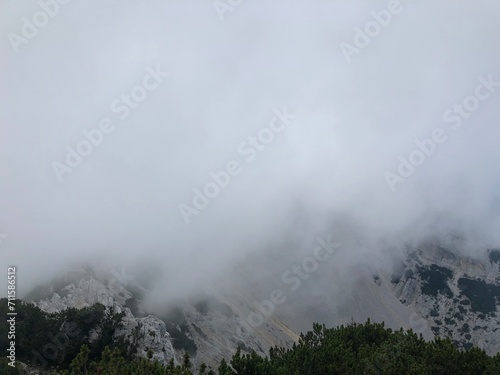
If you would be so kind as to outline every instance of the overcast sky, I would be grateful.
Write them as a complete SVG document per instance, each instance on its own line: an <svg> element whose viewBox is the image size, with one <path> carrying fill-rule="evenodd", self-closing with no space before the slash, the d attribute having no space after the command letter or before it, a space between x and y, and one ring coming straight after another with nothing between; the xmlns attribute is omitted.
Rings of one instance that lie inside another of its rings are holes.
<svg viewBox="0 0 500 375"><path fill-rule="evenodd" d="M46 0L45 12L39 3L5 0L0 3L0 184L0 265L17 265L20 290L82 258L109 262L114 267L151 258L179 284L187 284L194 289L249 256L285 245L288 238L307 253L316 236L346 236L347 229L363 240L344 254L379 256L388 243L425 240L429 235L462 233L474 243L468 250L499 244L500 76L500 4L495 1L364 1L244 1L233 6L224 1L70 1L67 5ZM193 206L194 188L202 193L212 174L229 169L234 173L203 209ZM101 127L107 130L76 167L67 166L68 153L87 139L85 134ZM411 153L419 165L404 178L398 170ZM434 137L439 140L424 156L415 142ZM132 92L139 101L125 102ZM283 271L292 260L283 258Z"/></svg>

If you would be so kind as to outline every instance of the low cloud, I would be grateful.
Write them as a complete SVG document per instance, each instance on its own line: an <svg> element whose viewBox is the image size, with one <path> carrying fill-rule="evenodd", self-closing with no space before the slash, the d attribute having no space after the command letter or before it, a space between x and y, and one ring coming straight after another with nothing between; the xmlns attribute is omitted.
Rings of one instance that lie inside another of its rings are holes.
<svg viewBox="0 0 500 375"><path fill-rule="evenodd" d="M308 255L315 238L330 232L343 245L335 265L350 263L386 265L385 253L396 254L405 245L430 239L463 238L461 250L470 254L499 243L499 147L500 91L487 91L491 95L477 105L468 97L477 93L478 77L500 82L498 5L491 2L401 2L402 12L392 14L390 22L347 62L340 44L353 41L355 30L364 30L388 5L387 1L351 2L261 1L229 4L235 9L221 18L211 2L178 2L128 1L91 4L75 0L62 5L34 37L12 49L12 32L22 36L24 17L31 21L41 5L7 2L0 4L0 67L0 181L0 232L9 236L0 239L0 264L18 266L18 291L26 293L31 286L82 260L115 268L151 262L161 271L158 298L175 298L192 293L247 261L255 265L251 278L278 277L296 260ZM437 128L444 128L449 138L436 147L403 182L388 186L386 171L399 175L401 159L420 149L414 140L430 139ZM55 173L53 162L65 163L69 148L91 138L105 117L116 127L69 173ZM202 192L208 182L235 159L243 166L202 210L193 206L194 188ZM282 107L295 116L280 134L261 133ZM272 141L256 151L251 163L242 158L240 145L250 139L275 135ZM141 90L147 71L158 66L169 76L152 90ZM459 104L470 109L456 131L448 121ZM113 112L109 105L125 95L132 98L126 114ZM186 222L178 205L188 204L200 212Z"/></svg>

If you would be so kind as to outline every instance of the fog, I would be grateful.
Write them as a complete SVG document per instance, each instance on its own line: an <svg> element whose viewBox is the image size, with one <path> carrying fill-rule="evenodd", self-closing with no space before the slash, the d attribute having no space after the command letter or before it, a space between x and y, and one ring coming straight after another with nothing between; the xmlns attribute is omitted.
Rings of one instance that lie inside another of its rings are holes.
<svg viewBox="0 0 500 375"><path fill-rule="evenodd" d="M252 277L281 275L298 256L314 249L315 238L331 235L341 244L338 261L382 266L406 244L417 244L432 238L442 241L462 237L460 250L470 255L499 243L500 176L499 171L500 67L500 5L494 1L401 1L397 6L385 1L243 1L222 7L218 1L123 1L86 2L73 0L67 4L53 3L46 25L30 30L23 19L44 25L44 18L32 19L42 6L37 2L4 1L0 5L0 234L0 264L17 266L18 292L22 294L40 282L84 261L115 269L144 263L146 272L161 272L161 296L167 299L192 294L241 265L254 262ZM95 128L100 130L86 156L70 156ZM385 26L373 26L374 19L389 14ZM195 197L210 183L211 198ZM370 22L372 36L358 37ZM413 160L420 164L412 168L408 161L414 149ZM126 100L139 84L132 103Z"/></svg>

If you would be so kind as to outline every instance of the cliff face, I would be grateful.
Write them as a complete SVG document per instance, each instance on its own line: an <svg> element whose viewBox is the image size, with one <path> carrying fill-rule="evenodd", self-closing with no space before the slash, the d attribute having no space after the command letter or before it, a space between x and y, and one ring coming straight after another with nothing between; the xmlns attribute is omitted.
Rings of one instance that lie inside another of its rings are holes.
<svg viewBox="0 0 500 375"><path fill-rule="evenodd" d="M52 285L43 287L30 297L46 312L57 312L69 307L83 308L98 302L118 312L125 312L124 327L114 334L137 340L139 355L146 356L148 351L153 351L153 358L166 365L172 357L177 363L185 351L189 352L195 366L204 363L215 367L222 358L229 359L239 345L246 352L254 351L266 355L270 347L276 345L288 347L298 339L300 331L310 330L314 321L332 326L354 321L363 322L369 318L373 321L384 321L388 327L411 329L430 340L435 336L449 337L462 347L478 346L493 354L500 351L500 251L490 251L482 261L460 256L438 246L429 246L412 251L393 275L366 269L356 271L363 275L349 293L349 298L339 302L329 288L324 288L319 298L295 294L255 327L249 325L249 314L256 311L255 302L269 297L269 293L260 296L255 292L254 285L242 279L239 285L225 283L201 300L181 302L154 315L144 309L141 298L147 291L140 285L127 282L123 283L110 276L96 276L90 272L81 272Z"/></svg>
<svg viewBox="0 0 500 375"><path fill-rule="evenodd" d="M166 366L171 358L176 359L170 336L166 329L165 323L157 317L150 315L143 317L135 317L129 308L125 306L127 300L132 298L133 294L123 286L116 283L106 283L87 275L75 283L68 284L53 294L51 298L43 299L37 303L38 307L44 311L50 313L58 312L70 307L83 308L99 303L109 308L116 313L124 312L123 328L115 330L115 336L123 336L131 340L138 338L137 342L139 355L146 357L148 350L153 350L153 358ZM100 333L96 332L91 339L97 339Z"/></svg>
<svg viewBox="0 0 500 375"><path fill-rule="evenodd" d="M146 291L142 286L131 282L122 283L110 275L97 277L93 272L79 271L69 275L65 275L49 285L42 286L28 296L27 300L34 303L44 311L50 313L58 312L70 307L83 308L99 302L116 313L124 312L123 328L115 330L115 336L124 336L138 345L138 354L146 358L148 351L153 351L152 359L166 365L172 357L176 364L186 351L190 354L195 366L204 363L215 368L222 358L230 359L239 345L243 351L251 352L253 350L265 355L272 345L286 345L298 337L294 332L283 333L288 330L279 322L271 320L257 330L252 328L243 320L242 299L234 296L227 298L221 295L207 297L205 300L191 303L185 302L167 308L155 316L144 310L140 298ZM95 331L92 340L98 339L100 333Z"/></svg>
<svg viewBox="0 0 500 375"><path fill-rule="evenodd" d="M434 335L451 338L457 345L467 348L474 345L484 349L490 354L494 354L500 351L500 263L498 250L489 250L487 259L481 261L465 257L458 257L450 251L436 246L428 246L415 251L402 265L400 273L393 275L392 280L395 294L402 303L413 308L421 315L426 318Z"/></svg>

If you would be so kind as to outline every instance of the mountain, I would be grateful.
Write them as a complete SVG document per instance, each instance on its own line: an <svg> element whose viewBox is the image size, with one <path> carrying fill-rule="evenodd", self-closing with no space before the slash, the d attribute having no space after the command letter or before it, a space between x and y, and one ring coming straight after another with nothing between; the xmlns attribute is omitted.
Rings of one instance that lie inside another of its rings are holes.
<svg viewBox="0 0 500 375"><path fill-rule="evenodd" d="M438 246L428 246L413 253L401 267L404 272L394 275L391 281L394 285L395 294L403 304L411 307L426 318L434 334L441 337L448 337L454 341L456 345L466 348L474 346L480 347L490 354L499 353L500 347L500 250L489 250L487 259L482 261L466 257L460 257L448 250Z"/></svg>
<svg viewBox="0 0 500 375"><path fill-rule="evenodd" d="M483 259L472 259L436 245L426 245L410 251L393 272L378 272L368 267L356 270L359 276L349 290L349 297L338 299L337 289L342 288L341 284L323 286L320 293L306 285L302 293L288 294L285 303L269 307L270 294L264 287L269 280L264 278L259 281L251 278L243 267L235 270L240 276L230 284L221 279L220 284L204 291L202 297L180 301L149 311L143 303L149 291L147 283L117 277L117 273L97 273L90 268L74 270L32 291L24 300L33 302L45 312L58 312L70 307L81 308L99 303L118 313L124 313L123 327L115 332L115 336L123 336L136 342L139 355L146 357L150 351L152 358L166 365L172 357L179 364L185 351L189 353L195 366L205 363L215 368L222 359L229 360L238 346L245 352L255 351L264 356L273 345L288 347L299 340L299 332L309 331L314 321L334 326L351 322L363 322L367 319L384 323L391 328L411 328L428 340L436 336L449 337L460 347L478 346L491 355L500 352L500 250L491 250L484 253ZM327 275L329 268L322 270Z"/></svg>

